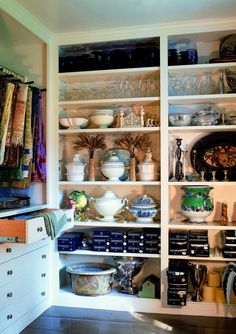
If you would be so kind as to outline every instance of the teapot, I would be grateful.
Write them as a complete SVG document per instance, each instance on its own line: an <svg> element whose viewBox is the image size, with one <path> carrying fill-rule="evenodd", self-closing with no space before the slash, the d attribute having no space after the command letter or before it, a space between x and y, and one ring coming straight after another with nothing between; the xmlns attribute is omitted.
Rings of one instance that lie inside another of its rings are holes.
<svg viewBox="0 0 236 334"><path fill-rule="evenodd" d="M128 204L128 200L126 198L122 199L116 196L112 191L108 190L103 196L96 198L90 197L90 201L94 208L99 214L103 216L102 220L107 221L114 221L115 219L114 215L115 216L122 208Z"/></svg>
<svg viewBox="0 0 236 334"><path fill-rule="evenodd" d="M84 179L84 174L85 176L84 170L86 165L87 164L80 160L80 156L77 152L74 156L72 161L67 163L65 166L67 171L67 177L68 181L77 182L83 181Z"/></svg>

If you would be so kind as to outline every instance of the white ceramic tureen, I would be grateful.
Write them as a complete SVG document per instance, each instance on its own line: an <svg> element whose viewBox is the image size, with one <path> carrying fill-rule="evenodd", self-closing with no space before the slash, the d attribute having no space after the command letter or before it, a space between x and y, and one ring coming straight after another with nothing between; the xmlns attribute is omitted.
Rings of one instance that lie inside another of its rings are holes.
<svg viewBox="0 0 236 334"><path fill-rule="evenodd" d="M65 166L67 171L67 177L68 181L76 182L83 181L84 179L84 171L86 164L80 158L80 156L77 152L74 156L72 161L67 163Z"/></svg>
<svg viewBox="0 0 236 334"><path fill-rule="evenodd" d="M105 194L101 197L96 198L90 197L90 201L97 212L102 216L103 216L103 220L111 221L115 220L115 216L122 208L128 204L128 200L126 198L122 199L116 196L112 191L109 190L105 192Z"/></svg>
<svg viewBox="0 0 236 334"><path fill-rule="evenodd" d="M144 196L138 198L134 201L133 202L129 208L129 210L134 217L136 217L138 223L139 222L145 223L149 223L153 222L153 218L156 216L159 211L159 203L155 201L149 196L146 194L142 195Z"/></svg>
<svg viewBox="0 0 236 334"><path fill-rule="evenodd" d="M109 159L101 163L100 169L103 175L108 178L108 181L120 181L120 179L119 178L124 174L125 170L125 166L123 162L119 160L119 157L113 152Z"/></svg>

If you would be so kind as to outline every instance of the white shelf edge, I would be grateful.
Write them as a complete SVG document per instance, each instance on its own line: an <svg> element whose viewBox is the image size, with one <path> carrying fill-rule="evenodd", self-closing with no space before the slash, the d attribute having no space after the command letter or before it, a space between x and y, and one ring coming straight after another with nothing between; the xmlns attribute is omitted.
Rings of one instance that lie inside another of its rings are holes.
<svg viewBox="0 0 236 334"><path fill-rule="evenodd" d="M160 254L155 254L139 253L135 253L111 252L101 252L90 250L78 250L74 251L60 251L59 254L74 255L79 255L98 256L106 256L115 257L119 256L126 257L131 257L150 258L160 258Z"/></svg>
<svg viewBox="0 0 236 334"><path fill-rule="evenodd" d="M226 63L208 63L200 64L184 65L168 66L168 70L169 72L186 71L201 70L216 69L214 70L222 69L230 67L236 67L236 62L228 62Z"/></svg>
<svg viewBox="0 0 236 334"><path fill-rule="evenodd" d="M87 100L59 101L57 106L62 107L78 105L84 106L91 105L97 106L101 104L106 104L106 105L115 103L120 105L120 106L125 103L150 103L160 101L160 97L158 96L154 96L156 97L150 96L152 97L140 97L126 98L122 98L102 99Z"/></svg>
<svg viewBox="0 0 236 334"><path fill-rule="evenodd" d="M187 182L189 181L183 182L180 181L174 182L168 181L169 186L188 186L201 185L218 186L234 186L236 185L236 181L218 181L213 182L209 181L195 181Z"/></svg>
<svg viewBox="0 0 236 334"><path fill-rule="evenodd" d="M37 204L39 205L33 204L35 205L32 205L20 208L14 209L1 210L0 213L0 218L4 218L5 217L17 215L21 214L28 213L35 211L37 211L48 208L48 205L46 204Z"/></svg>
<svg viewBox="0 0 236 334"><path fill-rule="evenodd" d="M75 221L74 224L75 227L116 227L121 228L119 227L130 228L151 228L158 229L162 226L161 225L160 223L153 222L155 223L148 223L146 224L134 222L109 222L92 220L90 221L85 222L79 221Z"/></svg>
<svg viewBox="0 0 236 334"><path fill-rule="evenodd" d="M190 224L192 223L186 224L186 222L178 222L180 223L175 223L171 224L171 223L167 226L171 229L181 229L198 230L198 229L205 230L236 230L236 221L234 225L221 226L219 222L208 222L205 224Z"/></svg>
<svg viewBox="0 0 236 334"><path fill-rule="evenodd" d="M59 181L59 185L62 186L82 185L90 186L97 185L116 186L128 186L147 185L149 186L160 185L160 181L83 181L79 182L63 181Z"/></svg>
<svg viewBox="0 0 236 334"><path fill-rule="evenodd" d="M146 132L150 133L154 132L158 132L160 131L160 127L129 127L125 128L109 128L103 129L99 128L93 129L61 129L57 132L61 135L65 135L83 133L101 133L105 134L107 133L111 134L113 133L118 134L116 133L133 132L142 132L142 133Z"/></svg>
<svg viewBox="0 0 236 334"><path fill-rule="evenodd" d="M169 96L168 98L168 102L171 106L171 104L176 104L181 105L192 103L196 104L200 104L219 103L234 103L236 99L236 95L235 93L232 93L228 94L220 94L200 95L194 95L174 96Z"/></svg>
<svg viewBox="0 0 236 334"><path fill-rule="evenodd" d="M86 77L103 76L109 74L109 75L130 74L136 74L141 73L139 74L146 73L151 73L155 72L160 71L160 67L156 66L154 67L142 67L114 69L99 70L89 71L66 72L60 73L58 74L58 78L63 80L63 79L67 78L76 77Z"/></svg>
<svg viewBox="0 0 236 334"><path fill-rule="evenodd" d="M171 133L175 133L179 131L182 132L206 132L215 131L213 132L222 131L236 131L236 125L216 125L214 126L178 126L180 127L174 126L169 126L168 128L168 132Z"/></svg>
<svg viewBox="0 0 236 334"><path fill-rule="evenodd" d="M236 261L236 258L232 258L214 257L193 257L189 256L173 255L168 255L168 259L179 259L193 261L193 262L197 260L198 261L204 261L212 262L210 261L217 262L227 262Z"/></svg>

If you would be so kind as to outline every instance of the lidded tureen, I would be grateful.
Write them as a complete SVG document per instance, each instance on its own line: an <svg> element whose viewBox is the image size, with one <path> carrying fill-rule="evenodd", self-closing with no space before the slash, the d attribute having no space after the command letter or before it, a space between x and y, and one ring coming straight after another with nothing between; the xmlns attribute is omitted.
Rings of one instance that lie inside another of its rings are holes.
<svg viewBox="0 0 236 334"><path fill-rule="evenodd" d="M84 170L86 165L87 164L80 159L80 156L77 152L74 156L72 161L67 163L65 166L67 171L67 177L68 181L72 181L76 182L83 181L84 179Z"/></svg>
<svg viewBox="0 0 236 334"><path fill-rule="evenodd" d="M103 196L96 198L91 197L90 200L94 208L99 214L103 216L103 220L111 221L115 220L115 216L122 208L128 204L128 200L126 198L122 199L116 196L112 191L109 190L105 192Z"/></svg>
<svg viewBox="0 0 236 334"><path fill-rule="evenodd" d="M120 162L119 158L114 151L111 156L110 156L108 160L102 162L100 168L101 171L104 176L108 178L108 181L120 181L119 178L124 174L125 170L125 165L121 160Z"/></svg>
<svg viewBox="0 0 236 334"><path fill-rule="evenodd" d="M138 222L146 223L150 223L153 222L153 218L156 216L159 211L160 207L159 203L152 198L146 194L142 195L144 196L138 198L134 201L132 203L130 207L129 206L129 210L134 217L136 217Z"/></svg>

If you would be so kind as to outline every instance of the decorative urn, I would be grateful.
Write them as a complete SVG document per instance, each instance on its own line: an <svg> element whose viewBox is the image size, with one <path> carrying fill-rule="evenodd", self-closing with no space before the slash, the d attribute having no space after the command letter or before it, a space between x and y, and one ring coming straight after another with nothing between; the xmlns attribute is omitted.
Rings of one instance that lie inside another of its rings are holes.
<svg viewBox="0 0 236 334"><path fill-rule="evenodd" d="M119 178L124 174L125 170L125 165L121 160L120 162L119 158L114 151L111 156L110 156L108 160L102 162L100 166L100 169L103 175L108 178L108 181L120 181L120 179Z"/></svg>
<svg viewBox="0 0 236 334"><path fill-rule="evenodd" d="M209 193L213 188L214 187L206 186L202 186L198 185L200 186L183 186L182 189L184 192L181 202L181 209L184 215L190 219L188 220L192 223L203 223L205 222L205 218L209 216L212 212L214 207L213 199L209 197Z"/></svg>
<svg viewBox="0 0 236 334"><path fill-rule="evenodd" d="M145 155L145 156L144 160L138 164L137 169L138 167L138 172L139 180L142 181L152 181L157 180L157 175L158 177L157 170L157 163L153 160L152 156L152 152L149 147Z"/></svg>
<svg viewBox="0 0 236 334"><path fill-rule="evenodd" d="M129 208L130 213L137 219L137 222L146 223L152 223L154 218L160 210L160 206L158 202L154 201L151 197L146 194L142 195L144 196L138 198L134 201L132 203L130 207Z"/></svg>
<svg viewBox="0 0 236 334"><path fill-rule="evenodd" d="M126 198L122 199L116 196L112 191L108 190L103 196L96 198L91 197L90 200L95 210L102 216L103 216L103 220L111 221L115 221L115 216L122 208L128 204L128 200Z"/></svg>
<svg viewBox="0 0 236 334"><path fill-rule="evenodd" d="M80 156L77 152L74 156L72 161L67 163L65 166L67 171L67 177L68 181L76 182L83 181L84 179L84 175L85 175L84 171L86 164L80 158Z"/></svg>

